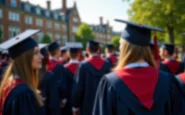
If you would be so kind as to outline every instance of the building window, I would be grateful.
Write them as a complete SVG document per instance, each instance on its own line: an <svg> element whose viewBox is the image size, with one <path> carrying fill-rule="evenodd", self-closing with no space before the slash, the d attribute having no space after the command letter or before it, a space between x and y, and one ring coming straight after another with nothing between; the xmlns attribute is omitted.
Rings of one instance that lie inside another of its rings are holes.
<svg viewBox="0 0 185 115"><path fill-rule="evenodd" d="M65 33L67 30L67 29L66 25L62 25L62 29Z"/></svg>
<svg viewBox="0 0 185 115"><path fill-rule="evenodd" d="M20 18L20 15L18 13L12 12L10 11L8 15L9 15L8 18L9 16L9 20L14 21L15 21L19 22Z"/></svg>
<svg viewBox="0 0 185 115"><path fill-rule="evenodd" d="M30 5L27 3L25 6L26 11L30 12Z"/></svg>
<svg viewBox="0 0 185 115"><path fill-rule="evenodd" d="M54 18L57 20L58 19L58 15L56 14L54 14Z"/></svg>
<svg viewBox="0 0 185 115"><path fill-rule="evenodd" d="M62 37L62 43L64 46L67 42L67 37L68 36L64 35Z"/></svg>
<svg viewBox="0 0 185 115"><path fill-rule="evenodd" d="M3 16L3 13L1 8L0 11L0 20Z"/></svg>
<svg viewBox="0 0 185 115"><path fill-rule="evenodd" d="M32 24L32 17L30 16L25 16L25 24Z"/></svg>
<svg viewBox="0 0 185 115"><path fill-rule="evenodd" d="M50 17L50 12L48 11L46 11L46 16L49 17Z"/></svg>
<svg viewBox="0 0 185 115"><path fill-rule="evenodd" d="M43 33L41 32L40 31L37 35L37 40L40 44L42 41L43 37Z"/></svg>
<svg viewBox="0 0 185 115"><path fill-rule="evenodd" d="M36 12L39 16L41 13L40 8L36 8Z"/></svg>
<svg viewBox="0 0 185 115"><path fill-rule="evenodd" d="M17 5L17 0L11 0L11 5L12 7L16 7Z"/></svg>
<svg viewBox="0 0 185 115"><path fill-rule="evenodd" d="M60 34L58 33L56 33L55 36L56 41L60 44Z"/></svg>
<svg viewBox="0 0 185 115"><path fill-rule="evenodd" d="M78 23L78 18L73 18L73 22L76 23Z"/></svg>
<svg viewBox="0 0 185 115"><path fill-rule="evenodd" d="M36 19L36 26L38 26L42 27L43 25L43 20L41 19Z"/></svg>
<svg viewBox="0 0 185 115"><path fill-rule="evenodd" d="M73 27L72 29L73 33L77 33L78 29L78 27Z"/></svg>
<svg viewBox="0 0 185 115"><path fill-rule="evenodd" d="M19 27L11 26L8 28L9 39L10 38L14 37L20 33L20 28Z"/></svg>
<svg viewBox="0 0 185 115"><path fill-rule="evenodd" d="M55 24L55 29L60 30L60 24L56 23Z"/></svg>
<svg viewBox="0 0 185 115"><path fill-rule="evenodd" d="M47 25L46 23L47 28L52 28L52 22L51 21L47 21Z"/></svg>

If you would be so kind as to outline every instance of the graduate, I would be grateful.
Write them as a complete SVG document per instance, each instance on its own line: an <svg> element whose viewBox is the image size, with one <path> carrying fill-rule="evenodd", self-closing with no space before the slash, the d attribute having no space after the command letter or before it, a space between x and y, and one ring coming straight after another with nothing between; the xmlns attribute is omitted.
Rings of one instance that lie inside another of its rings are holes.
<svg viewBox="0 0 185 115"><path fill-rule="evenodd" d="M79 59L80 48L81 50L82 46L78 43L72 42L74 43L67 43L66 45L69 50L69 55L70 59L68 63L64 65L64 66L66 70L67 87L67 100L68 100L66 105L64 109L64 113L62 114L67 115L72 115L72 104L71 102L72 98L71 100L72 95L72 91L75 79L76 72L78 68L79 64L80 63L78 59Z"/></svg>
<svg viewBox="0 0 185 115"><path fill-rule="evenodd" d="M40 52L40 50L36 41L31 37L41 31L39 30L32 30L30 29L20 34L15 37L10 39L4 43L0 44L0 48L8 50L12 59L13 59L11 63L5 73L0 87L0 115L42 115L41 108L43 105L43 99L41 95L40 96L40 92L37 88L38 84L38 71L42 66L42 61L43 57Z"/></svg>
<svg viewBox="0 0 185 115"><path fill-rule="evenodd" d="M106 49L105 50L107 58L105 60L109 62L112 66L113 68L117 63L117 56L115 52L115 48L114 45L110 44L108 44L107 46L106 44Z"/></svg>
<svg viewBox="0 0 185 115"><path fill-rule="evenodd" d="M158 44L154 43L155 42L150 42L150 48L154 57L158 70L159 69L166 72L170 73L169 69L168 69L167 65L166 65L162 63L161 63L159 54L158 49Z"/></svg>
<svg viewBox="0 0 185 115"><path fill-rule="evenodd" d="M104 76L101 80L99 84L94 104L93 113L92 115L178 115L178 97L174 81L174 77L172 75L158 70L153 56L149 47L150 43L151 35L151 30L159 31L163 32L163 30L161 29L135 23L119 19L116 19L116 21L127 24L121 36L119 49L120 51L120 55L118 64L114 70L114 71Z"/></svg>
<svg viewBox="0 0 185 115"><path fill-rule="evenodd" d="M185 95L184 97L185 93L185 72L184 72L182 73L181 73L175 76L177 83L179 91L180 99L180 107L179 105L180 111L180 115L184 115L185 113L185 108L184 110L185 104Z"/></svg>
<svg viewBox="0 0 185 115"><path fill-rule="evenodd" d="M107 62L106 62L99 57L98 52L100 47L98 42L96 41L90 40L87 44L87 49L86 49L89 54L89 58L86 60L81 62L77 71L76 76L76 85L74 88L72 97L73 111L73 115L76 115L80 113L80 115L91 115L96 91L98 85L100 80L104 74L110 72L111 65Z"/></svg>
<svg viewBox="0 0 185 115"><path fill-rule="evenodd" d="M174 55L173 56L175 49L175 48L174 44L163 44L160 49L160 56L161 56L163 60L162 63L166 65L168 68L170 73L174 74L175 75L176 75L183 72L184 70L184 63L179 62L173 57Z"/></svg>
<svg viewBox="0 0 185 115"><path fill-rule="evenodd" d="M48 49L50 53L51 57L49 61L48 67L48 71L52 72L55 67L57 64L61 64L65 63L65 60L60 60L60 54L61 56L60 47L59 45L56 41L54 42L48 46Z"/></svg>
<svg viewBox="0 0 185 115"><path fill-rule="evenodd" d="M66 64L68 62L68 58L69 58L67 53L67 49L66 46L64 46L60 48L61 54L60 60L64 60L64 63L62 64Z"/></svg>

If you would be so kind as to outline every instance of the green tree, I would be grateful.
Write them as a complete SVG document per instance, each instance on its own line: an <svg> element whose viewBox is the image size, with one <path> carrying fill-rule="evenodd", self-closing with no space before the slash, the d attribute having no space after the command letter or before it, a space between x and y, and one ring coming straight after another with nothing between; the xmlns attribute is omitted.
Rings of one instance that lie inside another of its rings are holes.
<svg viewBox="0 0 185 115"><path fill-rule="evenodd" d="M131 7L128 12L130 20L143 24L151 25L154 26L162 28L167 32L164 34L158 34L160 41L166 41L172 43L182 43L182 32L184 32L185 28L184 29L185 21L185 12L184 14L185 8L184 10L185 5L185 1L183 0L136 0L131 2ZM125 0L123 1L127 1L129 0Z"/></svg>
<svg viewBox="0 0 185 115"><path fill-rule="evenodd" d="M42 43L48 43L46 44L51 43L52 43L52 41L49 35L48 34L44 34L42 41Z"/></svg>
<svg viewBox="0 0 185 115"><path fill-rule="evenodd" d="M75 35L75 42L81 42L83 45L83 49L85 49L86 45L86 43L90 40L94 40L94 36L92 30L89 26L90 25L88 25L84 23L82 24L81 24L79 28L77 33Z"/></svg>
<svg viewBox="0 0 185 115"><path fill-rule="evenodd" d="M111 39L111 43L115 46L117 51L119 50L119 43L120 37L118 36L116 36Z"/></svg>

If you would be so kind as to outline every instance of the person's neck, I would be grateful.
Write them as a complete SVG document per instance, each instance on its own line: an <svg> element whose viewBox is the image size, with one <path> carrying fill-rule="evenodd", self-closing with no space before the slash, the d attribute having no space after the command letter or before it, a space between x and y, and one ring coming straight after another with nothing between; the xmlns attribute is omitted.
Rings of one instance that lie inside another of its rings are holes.
<svg viewBox="0 0 185 115"><path fill-rule="evenodd" d="M166 56L165 59L174 58L173 56Z"/></svg>
<svg viewBox="0 0 185 115"><path fill-rule="evenodd" d="M58 60L60 58L57 56L52 56L52 58L54 58Z"/></svg>
<svg viewBox="0 0 185 115"><path fill-rule="evenodd" d="M138 63L147 62L143 59L141 59L135 62L133 63Z"/></svg>

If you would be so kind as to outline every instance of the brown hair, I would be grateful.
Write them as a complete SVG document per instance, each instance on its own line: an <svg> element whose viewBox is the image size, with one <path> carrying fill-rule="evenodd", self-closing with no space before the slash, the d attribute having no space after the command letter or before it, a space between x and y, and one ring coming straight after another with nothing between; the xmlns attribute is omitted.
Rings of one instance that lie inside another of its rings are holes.
<svg viewBox="0 0 185 115"><path fill-rule="evenodd" d="M156 67L156 64L153 58L153 56L149 46L141 46L132 44L124 40L121 41L122 46L121 49L118 64L115 68L115 70L118 69L120 69L127 65L127 64L135 62L141 59L145 60L148 64L149 63L150 66Z"/></svg>
<svg viewBox="0 0 185 115"><path fill-rule="evenodd" d="M1 84L0 89L0 100L2 97L1 98L2 94L2 91L7 82L13 78L13 76L17 75L21 78L20 79L24 81L24 83L28 85L33 91L39 105L42 106L43 104L43 99L40 94L39 90L37 89L38 83L38 71L33 69L32 66L32 61L34 54L34 49L32 49L24 53L20 56L16 57L11 63L7 69L4 75L4 77Z"/></svg>

